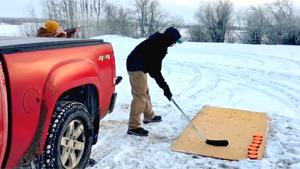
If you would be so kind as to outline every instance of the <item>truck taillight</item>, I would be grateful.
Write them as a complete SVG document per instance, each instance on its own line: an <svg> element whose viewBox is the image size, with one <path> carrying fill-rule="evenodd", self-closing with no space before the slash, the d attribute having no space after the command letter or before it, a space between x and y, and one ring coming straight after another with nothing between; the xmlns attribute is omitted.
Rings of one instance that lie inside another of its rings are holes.
<svg viewBox="0 0 300 169"><path fill-rule="evenodd" d="M1 166L4 158L4 157L7 144L8 132L8 111L7 94L6 87L5 78L1 61L0 62L0 164Z"/></svg>
<svg viewBox="0 0 300 169"><path fill-rule="evenodd" d="M0 81L1 85L2 85L6 86L5 82L5 78L3 72L2 64L0 61L0 70L1 76Z"/></svg>

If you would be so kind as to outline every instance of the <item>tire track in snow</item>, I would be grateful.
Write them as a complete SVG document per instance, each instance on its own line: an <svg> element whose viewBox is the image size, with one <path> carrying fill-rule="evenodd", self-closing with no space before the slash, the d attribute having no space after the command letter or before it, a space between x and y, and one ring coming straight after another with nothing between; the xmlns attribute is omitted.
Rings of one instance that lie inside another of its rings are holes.
<svg viewBox="0 0 300 169"><path fill-rule="evenodd" d="M263 94L268 98L279 102L289 109L294 112L298 112L300 105L300 98L298 94L300 91L300 89L295 86L300 83L300 77L281 73L272 72L268 72L251 68L245 68L234 66L227 66L214 64L206 65L199 64L195 63L183 62L172 62L168 69L172 70L171 66L178 69L169 74L176 73L181 72L185 73L185 80L188 79L187 81L183 83L178 79L172 79L172 82L177 82L181 84L181 89L178 95L184 98L189 99L196 98L200 96L211 95L216 90L221 89L220 83L225 83L229 86L232 84L239 88L241 87L256 91ZM239 92L234 89L232 90L230 95L227 96L229 99ZM293 88L285 83L294 84ZM210 77L206 76L204 79L204 74L209 74Z"/></svg>
<svg viewBox="0 0 300 169"><path fill-rule="evenodd" d="M256 65L262 65L262 66L271 61L272 61L272 64L281 65L287 65L290 67L292 66L296 68L294 69L300 69L300 62L289 58L276 56L267 54L263 54L256 52L252 52L250 51L246 52L234 50L218 49L219 50L212 49L208 51L204 51L200 53L199 54L199 55L206 54L212 55L213 54L217 56L221 56L224 58L229 59L233 59L244 62L245 64L246 65L250 63Z"/></svg>
<svg viewBox="0 0 300 169"><path fill-rule="evenodd" d="M183 62L185 63L179 62L171 62L172 67L176 70L171 72L175 74L181 73L185 73L185 81L183 81L179 79L179 83L180 83L182 87L181 88L177 95L183 97L187 99L189 99L193 98L198 95L202 95L217 88L218 84L220 83L220 79L217 72L213 69L209 68L206 68L201 65L196 65L196 67L194 63ZM173 68L169 68L170 70Z"/></svg>
<svg viewBox="0 0 300 169"><path fill-rule="evenodd" d="M242 86L247 87L247 88L256 90L259 92L263 93L269 97L279 101L284 104L295 112L299 109L300 102L300 98L298 94L300 91L298 88L292 88L284 84L278 82L276 78L269 76L269 77L264 75L265 73L260 71L252 70L253 69L246 70L243 68L233 68L239 70L239 76L235 73L233 72L237 72L235 70L231 70L225 75L230 76L229 79L233 79L236 78L240 81L241 85ZM297 79L297 77L295 78L289 77L289 80L292 81ZM279 78L282 79L286 79L283 77ZM243 69L242 71L240 70ZM300 82L299 80L298 83Z"/></svg>

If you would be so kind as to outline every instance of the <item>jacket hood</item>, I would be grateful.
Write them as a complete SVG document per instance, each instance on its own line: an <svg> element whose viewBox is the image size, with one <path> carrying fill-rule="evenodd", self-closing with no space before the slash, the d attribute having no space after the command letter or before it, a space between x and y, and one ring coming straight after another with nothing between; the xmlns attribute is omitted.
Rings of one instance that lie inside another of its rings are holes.
<svg viewBox="0 0 300 169"><path fill-rule="evenodd" d="M164 34L169 44L172 45L172 44L177 42L177 39L178 41L181 37L181 36L178 30L173 27L171 27L167 28L164 32Z"/></svg>

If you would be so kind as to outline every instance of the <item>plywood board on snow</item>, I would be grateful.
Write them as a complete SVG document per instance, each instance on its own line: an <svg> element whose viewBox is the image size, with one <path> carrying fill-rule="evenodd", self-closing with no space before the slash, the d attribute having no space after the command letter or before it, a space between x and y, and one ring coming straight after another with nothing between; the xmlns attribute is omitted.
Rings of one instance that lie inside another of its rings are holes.
<svg viewBox="0 0 300 169"><path fill-rule="evenodd" d="M242 110L225 108L216 107L210 106L204 106L198 113L192 122L197 129L209 139L216 140L229 140L229 145L225 147L218 147L209 145L205 143L198 137L196 132L192 128L190 124L171 146L171 150L181 152L192 154L231 160L239 160L247 158L248 152L248 147L250 146L254 134L259 133L263 135L263 140L258 150L258 159L262 159L264 153L267 137L268 126L269 122L268 117L266 113L254 112Z"/></svg>

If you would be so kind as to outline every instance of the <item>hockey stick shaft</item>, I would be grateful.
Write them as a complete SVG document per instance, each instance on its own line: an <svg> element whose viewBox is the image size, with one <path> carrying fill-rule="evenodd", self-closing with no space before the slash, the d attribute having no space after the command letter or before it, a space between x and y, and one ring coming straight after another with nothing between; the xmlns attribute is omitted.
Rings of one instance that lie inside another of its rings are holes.
<svg viewBox="0 0 300 169"><path fill-rule="evenodd" d="M193 128L193 129L197 134L200 139L207 144L215 146L227 146L229 144L227 140L212 140L208 139L196 128L192 122L192 120L187 115L180 107L175 101L172 97L171 100L174 104L180 111L190 123L192 128Z"/></svg>

